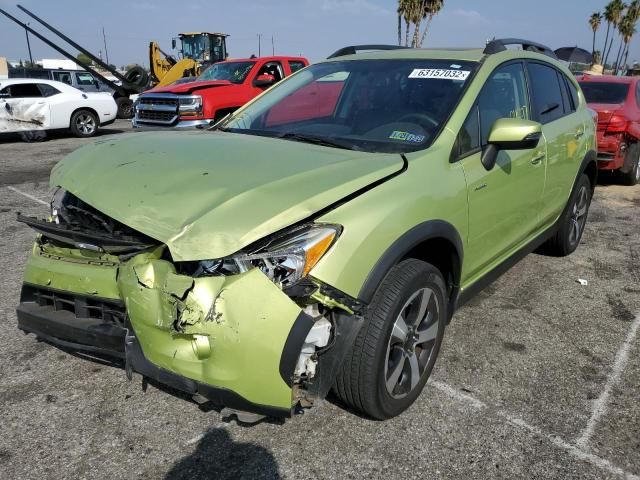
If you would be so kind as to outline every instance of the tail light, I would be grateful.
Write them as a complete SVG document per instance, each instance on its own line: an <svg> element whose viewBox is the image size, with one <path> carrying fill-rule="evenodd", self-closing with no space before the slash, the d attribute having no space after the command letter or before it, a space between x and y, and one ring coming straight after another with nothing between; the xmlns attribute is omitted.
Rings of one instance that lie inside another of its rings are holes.
<svg viewBox="0 0 640 480"><path fill-rule="evenodd" d="M629 123L628 119L620 115L613 114L606 126L606 133L621 133L626 131Z"/></svg>

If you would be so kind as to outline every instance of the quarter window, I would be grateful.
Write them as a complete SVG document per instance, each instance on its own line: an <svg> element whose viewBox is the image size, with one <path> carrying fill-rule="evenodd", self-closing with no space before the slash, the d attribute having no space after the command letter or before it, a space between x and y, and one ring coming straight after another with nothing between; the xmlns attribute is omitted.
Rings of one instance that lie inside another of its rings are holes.
<svg viewBox="0 0 640 480"><path fill-rule="evenodd" d="M568 87L568 88L572 102L573 107L572 111L576 111L579 105L579 99L577 90L573 82L565 77L565 81Z"/></svg>
<svg viewBox="0 0 640 480"><path fill-rule="evenodd" d="M43 97L49 97L60 93L61 92L54 87L50 85L46 84L38 84L38 86L41 92Z"/></svg>
<svg viewBox="0 0 640 480"><path fill-rule="evenodd" d="M563 98L557 73L555 69L551 67L537 63L529 63L528 68L531 81L532 91L533 96L532 101L534 118L544 125L564 116Z"/></svg>

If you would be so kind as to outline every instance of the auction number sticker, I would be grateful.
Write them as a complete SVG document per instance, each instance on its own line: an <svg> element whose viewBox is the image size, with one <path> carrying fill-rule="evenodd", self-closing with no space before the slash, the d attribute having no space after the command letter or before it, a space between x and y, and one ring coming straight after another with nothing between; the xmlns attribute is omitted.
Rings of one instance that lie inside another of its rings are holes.
<svg viewBox="0 0 640 480"><path fill-rule="evenodd" d="M470 71L447 69L414 69L410 74L408 78L433 79L446 79L453 80L462 81L466 80L470 73Z"/></svg>

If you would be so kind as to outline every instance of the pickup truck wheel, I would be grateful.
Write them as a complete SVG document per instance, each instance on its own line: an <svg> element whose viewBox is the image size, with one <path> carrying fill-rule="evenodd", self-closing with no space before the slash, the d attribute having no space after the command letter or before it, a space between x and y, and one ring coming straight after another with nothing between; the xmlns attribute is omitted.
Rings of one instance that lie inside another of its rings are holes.
<svg viewBox="0 0 640 480"><path fill-rule="evenodd" d="M77 137L85 138L94 136L98 129L99 122L97 117L93 112L86 110L79 110L72 115L70 125L71 132Z"/></svg>
<svg viewBox="0 0 640 480"><path fill-rule="evenodd" d="M432 265L416 259L408 259L395 266L387 275L378 289L367 311L364 324L336 379L334 390L340 399L351 407L376 419L386 419L398 415L408 408L420 394L433 368L443 338L447 316L446 289L442 274Z"/></svg>
<svg viewBox="0 0 640 480"><path fill-rule="evenodd" d="M125 97L120 97L116 99L117 109L117 119L130 119L133 115L133 102L129 98Z"/></svg>
<svg viewBox="0 0 640 480"><path fill-rule="evenodd" d="M623 184L628 186L632 186L636 185L640 183L640 144L637 143L630 146L626 154L630 157L631 168L625 173L621 172L621 179Z"/></svg>
<svg viewBox="0 0 640 480"><path fill-rule="evenodd" d="M556 256L565 256L574 252L578 246L582 237L586 223L589 209L592 197L592 192L590 180L586 174L582 174L569 200L569 206L564 213L557 232L543 247L543 252Z"/></svg>

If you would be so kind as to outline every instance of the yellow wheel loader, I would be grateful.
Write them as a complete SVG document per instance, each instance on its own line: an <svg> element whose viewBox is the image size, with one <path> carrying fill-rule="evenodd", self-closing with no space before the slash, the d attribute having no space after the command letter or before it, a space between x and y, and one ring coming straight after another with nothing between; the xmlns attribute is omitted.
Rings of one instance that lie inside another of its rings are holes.
<svg viewBox="0 0 640 480"><path fill-rule="evenodd" d="M150 80L149 85L152 87L169 85L182 78L198 76L203 68L209 65L227 59L226 40L227 34L221 33L197 32L188 33L181 33L178 37L181 43L181 47L177 58L162 51L157 42L153 41L149 44L150 67ZM172 48L176 49L177 43L175 37L172 41Z"/></svg>

